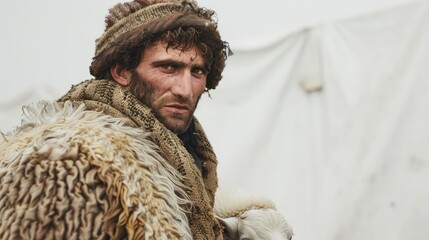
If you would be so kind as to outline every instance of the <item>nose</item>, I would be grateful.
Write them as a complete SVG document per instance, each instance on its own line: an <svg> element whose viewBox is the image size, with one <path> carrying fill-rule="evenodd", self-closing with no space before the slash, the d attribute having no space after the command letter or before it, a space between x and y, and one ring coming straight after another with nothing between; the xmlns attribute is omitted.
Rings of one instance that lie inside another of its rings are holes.
<svg viewBox="0 0 429 240"><path fill-rule="evenodd" d="M181 73L175 80L172 87L172 93L177 97L186 99L191 98L193 94L192 89L192 76L190 72L184 71L182 75Z"/></svg>

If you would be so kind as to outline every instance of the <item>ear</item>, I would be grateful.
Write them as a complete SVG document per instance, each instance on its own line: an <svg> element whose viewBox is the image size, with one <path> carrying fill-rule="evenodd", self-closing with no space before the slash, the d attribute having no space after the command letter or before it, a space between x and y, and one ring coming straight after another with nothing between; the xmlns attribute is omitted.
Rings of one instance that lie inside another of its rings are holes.
<svg viewBox="0 0 429 240"><path fill-rule="evenodd" d="M224 240L233 239L237 239L239 238L238 227L238 223L239 219L236 217L224 218L216 217L220 224L223 225L224 229Z"/></svg>
<svg viewBox="0 0 429 240"><path fill-rule="evenodd" d="M111 76L112 74L113 79L121 85L123 86L127 86L130 84L132 72L129 70L118 64L116 64L110 68Z"/></svg>

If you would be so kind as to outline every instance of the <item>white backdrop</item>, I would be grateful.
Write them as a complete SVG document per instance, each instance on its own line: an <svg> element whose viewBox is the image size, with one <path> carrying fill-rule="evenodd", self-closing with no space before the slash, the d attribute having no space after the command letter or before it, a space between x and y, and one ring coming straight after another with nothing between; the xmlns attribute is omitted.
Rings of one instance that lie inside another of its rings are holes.
<svg viewBox="0 0 429 240"><path fill-rule="evenodd" d="M229 41L235 54L228 61L223 80L210 97L204 97L197 113L219 157L219 178L222 185L234 185L271 198L294 227L296 240L412 239L417 240L429 239L429 127L429 82L429 2L397 0L352 1L327 0L321 1L264 1L263 7L248 1L204 1L200 4L216 9L219 17L219 25L225 39ZM20 106L41 99L55 99L61 95L73 84L89 78L88 68L94 47L94 41L102 32L104 14L115 1L24 1L0 0L0 27L3 31L0 40L0 67L2 88L0 94L0 130L6 131L19 123Z"/></svg>

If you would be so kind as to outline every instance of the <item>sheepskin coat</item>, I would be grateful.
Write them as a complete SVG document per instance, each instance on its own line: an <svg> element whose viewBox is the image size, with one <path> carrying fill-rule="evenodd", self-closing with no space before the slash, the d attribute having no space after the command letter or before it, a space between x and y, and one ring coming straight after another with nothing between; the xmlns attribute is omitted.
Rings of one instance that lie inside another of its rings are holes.
<svg viewBox="0 0 429 240"><path fill-rule="evenodd" d="M0 145L0 239L221 239L221 228L213 213L214 194L217 187L216 167L217 161L212 149L198 121L194 119L199 144L196 150L202 161L202 172L197 169L192 158L178 137L163 126L153 115L148 108L142 105L131 93L128 89L108 80L89 80L75 86L57 103L41 103L37 106L25 108L27 119L14 132L4 135Z"/></svg>

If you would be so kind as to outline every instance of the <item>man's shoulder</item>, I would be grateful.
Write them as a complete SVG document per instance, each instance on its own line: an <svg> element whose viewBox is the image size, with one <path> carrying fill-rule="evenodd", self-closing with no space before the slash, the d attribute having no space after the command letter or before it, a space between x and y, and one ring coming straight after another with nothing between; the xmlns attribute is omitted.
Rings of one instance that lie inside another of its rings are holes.
<svg viewBox="0 0 429 240"><path fill-rule="evenodd" d="M117 118L95 111L90 111L86 110L84 105L75 107L70 103L59 104L55 102L42 101L30 106L24 106L24 118L21 125L8 133L4 134L0 143L1 148L0 151L7 151L12 148L14 152L25 151L29 149L49 149L57 154L62 151L66 152L71 148L77 146L80 148L112 147L116 145L126 146L137 133L144 137L146 135L140 130L125 125L126 119Z"/></svg>
<svg viewBox="0 0 429 240"><path fill-rule="evenodd" d="M60 219L65 225L71 215L75 216L75 223L86 224L82 219L88 216L97 215L97 219L110 219L104 223L97 222L95 228L104 234L106 228L108 233L119 232L140 232L147 228L160 235L167 231L172 236L190 236L189 226L182 226L187 221L186 212L179 203L188 204L180 177L175 171L158 153L157 147L147 139L147 134L141 129L127 126L124 119L112 117L101 112L87 110L83 104L75 108L69 101L62 104L54 102L41 102L33 106L24 108L25 116L21 126L0 138L0 199L8 199L0 203L0 218L4 219L9 212L15 213L15 209L23 209L27 212L36 207L39 212L46 211L47 202L62 209L56 215L45 216L43 223ZM126 228L124 224L141 220L145 225L135 224L132 229ZM17 215L8 215L9 223L19 219ZM54 224L47 224L45 228L55 230L58 226ZM41 223L36 219L31 219L32 223ZM23 204L22 199L26 199L31 202ZM119 214L124 221L118 223ZM65 234L72 234L76 229ZM75 208L82 209L75 212ZM72 238L68 235L64 238Z"/></svg>

